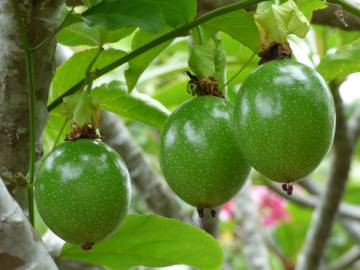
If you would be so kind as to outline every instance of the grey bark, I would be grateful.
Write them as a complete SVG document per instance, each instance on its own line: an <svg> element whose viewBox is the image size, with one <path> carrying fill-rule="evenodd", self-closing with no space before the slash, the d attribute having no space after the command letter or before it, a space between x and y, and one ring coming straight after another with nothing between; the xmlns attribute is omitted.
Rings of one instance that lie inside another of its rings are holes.
<svg viewBox="0 0 360 270"><path fill-rule="evenodd" d="M28 167L29 139L29 127L28 94L24 54L20 42L10 0L2 0L0 4L0 41L0 137L1 144L0 159L0 174L5 178L12 178L16 172L21 172L26 175ZM37 106L37 137L39 142L41 133L47 119L47 112L46 107L50 82L54 72L54 62L55 40L53 40L36 53L34 57ZM58 25L58 9L63 1L34 1L31 5L28 0L22 7L28 28L28 34L30 43L34 45L45 39ZM24 205L24 192L17 189L14 184L7 182L8 187L21 204ZM38 153L42 152L38 142Z"/></svg>
<svg viewBox="0 0 360 270"><path fill-rule="evenodd" d="M18 204L12 197L3 183L0 177L0 268L3 270L54 270L58 269L45 246L39 238L38 238L33 230L31 225Z"/></svg>
<svg viewBox="0 0 360 270"><path fill-rule="evenodd" d="M347 181L351 163L351 158L353 149L348 127L342 102L338 89L339 85L333 82L331 83L331 87L335 102L336 108L336 118L337 122L334 141L334 157L328 181L324 191L321 196L321 200L319 205L314 212L312 222L305 241L304 247L298 259L296 270L315 270L319 268L326 242L330 234L333 223L345 189L346 181Z"/></svg>
<svg viewBox="0 0 360 270"><path fill-rule="evenodd" d="M101 132L104 137L104 141L119 153L124 160L130 173L132 181L143 197L150 209L156 213L160 214L167 217L171 217L186 221L190 221L191 215L187 213L181 205L175 200L175 196L171 190L163 183L165 183L164 179L149 166L141 149L133 140L129 132L121 119L112 113L107 112L103 112L103 119L101 127Z"/></svg>
<svg viewBox="0 0 360 270"><path fill-rule="evenodd" d="M218 237L218 233L219 233L218 229L219 221L219 214L220 208L215 208L217 209L213 209L217 212L215 217L212 216L211 211L210 209L204 209L204 215L201 219L196 211L194 211L193 215L193 219L195 224L200 227L208 233L216 238Z"/></svg>
<svg viewBox="0 0 360 270"><path fill-rule="evenodd" d="M235 198L235 208L236 232L240 237L242 241L242 249L245 255L247 265L249 270L266 270L270 269L269 262L268 253L265 242L263 236L261 232L261 228L258 215L258 211L257 207L255 203L252 199L250 193L250 189L251 185L249 180L244 186L240 192Z"/></svg>
<svg viewBox="0 0 360 270"><path fill-rule="evenodd" d="M11 179L16 172L22 172L25 176L28 169L29 135L28 93L24 53L22 49L10 0L2 0L0 4L0 130L1 149L0 154L0 193L0 254L0 263L1 269L24 269L49 270L57 268L40 240L35 235L30 225L20 207L9 195L6 190L2 178ZM58 26L58 9L63 1L19 1L21 5L28 31L29 40L32 45L37 44L48 36ZM53 75L53 65L55 45L54 39L34 55L37 106L36 104L37 132L38 141L47 118L46 107L50 82ZM22 206L25 206L26 191L17 188L12 182L6 181L7 187ZM42 151L38 142L38 154Z"/></svg>

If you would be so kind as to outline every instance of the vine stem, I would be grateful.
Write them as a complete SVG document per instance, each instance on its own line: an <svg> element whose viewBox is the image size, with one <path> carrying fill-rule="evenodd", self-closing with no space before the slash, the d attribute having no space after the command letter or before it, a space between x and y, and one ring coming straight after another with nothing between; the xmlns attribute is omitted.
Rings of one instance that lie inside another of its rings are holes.
<svg viewBox="0 0 360 270"><path fill-rule="evenodd" d="M36 138L36 93L34 77L33 70L33 55L31 47L29 41L27 37L25 24L20 10L19 1L17 0L12 0L12 3L19 32L22 45L25 52L26 69L27 77L27 84L29 92L29 112L30 140L29 165L28 196L29 220L33 227L34 225L34 209L33 190L33 186L35 174L36 148L35 142Z"/></svg>
<svg viewBox="0 0 360 270"><path fill-rule="evenodd" d="M96 54L94 56L88 66L85 73L88 87L87 85L87 91L90 92L92 87L92 84L94 79L92 71L91 71L93 67L98 59L100 55L104 49L101 44L98 47Z"/></svg>
<svg viewBox="0 0 360 270"><path fill-rule="evenodd" d="M216 9L196 18L192 21L169 32L155 39L150 42L145 44L137 49L129 53L123 57L111 63L100 69L95 73L93 78L95 79L120 66L125 63L157 46L174 38L181 36L187 35L187 32L197 26L210 20L214 18L236 10L242 9L255 4L266 1L264 0L243 0L232 4L230 4L220 8ZM49 104L47 108L49 112L53 110L62 103L63 98L69 95L76 93L86 82L87 78L86 77L62 94L50 104ZM346 10L356 15L360 16L360 9L344 0L329 0L329 2L336 3L340 5Z"/></svg>
<svg viewBox="0 0 360 270"><path fill-rule="evenodd" d="M251 5L259 3L266 0L243 0L236 3L232 4L216 9L205 14L184 25L177 28L155 39L150 42L145 44L137 49L127 54L123 57L113 62L98 70L93 74L95 79L103 75L127 62L140 55L161 44L170 40L177 37L187 35L189 30L193 29L199 25L208 21L214 18L236 10L242 9ZM67 96L77 92L86 81L87 79L85 78L69 89L52 102L48 107L48 111L50 112L62 103L62 99Z"/></svg>

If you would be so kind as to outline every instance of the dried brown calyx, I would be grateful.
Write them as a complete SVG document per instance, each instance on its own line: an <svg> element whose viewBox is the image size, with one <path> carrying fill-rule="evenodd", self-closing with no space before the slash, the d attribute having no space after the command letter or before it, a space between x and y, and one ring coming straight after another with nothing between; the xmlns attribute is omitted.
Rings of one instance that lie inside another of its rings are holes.
<svg viewBox="0 0 360 270"><path fill-rule="evenodd" d="M187 86L187 92L194 96L202 96L209 95L224 98L224 94L220 91L219 86L217 80L213 77L198 77L186 70L186 74L190 79Z"/></svg>
<svg viewBox="0 0 360 270"><path fill-rule="evenodd" d="M70 134L67 135L65 139L67 141L72 141L83 138L92 139L101 139L101 136L97 134L96 130L93 126L89 124L85 124L84 126L81 126L75 123L72 123L71 127L71 131Z"/></svg>
<svg viewBox="0 0 360 270"><path fill-rule="evenodd" d="M261 58L259 62L259 66L267 62L274 60L290 59L292 54L291 48L290 47L288 43L281 44L277 43L273 43L271 46L259 53L259 55Z"/></svg>

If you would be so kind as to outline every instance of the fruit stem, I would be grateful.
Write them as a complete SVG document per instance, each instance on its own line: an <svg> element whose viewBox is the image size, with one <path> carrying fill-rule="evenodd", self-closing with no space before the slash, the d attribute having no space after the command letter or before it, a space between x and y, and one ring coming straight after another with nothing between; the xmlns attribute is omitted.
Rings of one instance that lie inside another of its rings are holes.
<svg viewBox="0 0 360 270"><path fill-rule="evenodd" d="M232 4L227 5L209 12L203 15L198 17L192 21L177 28L155 39L150 42L145 44L137 49L127 54L123 57L113 62L98 70L94 74L94 79L95 79L124 64L136 57L146 52L163 43L173 39L180 36L188 35L188 31L199 25L217 17L233 11L245 8L251 5L259 3L266 0L243 0ZM75 93L80 90L82 85L86 82L86 78L77 84L72 87L65 92L52 102L48 107L48 111L50 112L62 103L62 99L67 96Z"/></svg>
<svg viewBox="0 0 360 270"><path fill-rule="evenodd" d="M92 69L95 64L101 53L104 49L102 46L102 44L100 44L96 53L89 64L86 70L86 74L87 86L87 91L90 92L92 87L93 80L97 78L94 73L91 72Z"/></svg>
<svg viewBox="0 0 360 270"><path fill-rule="evenodd" d="M56 147L58 143L65 128L67 124L70 119L67 118L67 120L66 118L59 132L55 141L53 145L52 150Z"/></svg>
<svg viewBox="0 0 360 270"><path fill-rule="evenodd" d="M246 62L240 69L240 70L236 72L237 73L233 75L225 84L225 86L229 85L236 77L240 75L242 71L247 67L245 66L248 66L254 57L257 53L258 52L254 52L251 56Z"/></svg>
<svg viewBox="0 0 360 270"><path fill-rule="evenodd" d="M28 200L28 204L29 220L33 227L34 225L34 211L33 190L33 186L35 174L36 147L35 141L36 139L36 91L33 70L33 55L31 47L28 39L26 33L26 29L24 21L22 17L18 0L12 0L13 7L22 45L25 52L26 69L27 77L27 86L29 90L29 118L30 134L29 167Z"/></svg>

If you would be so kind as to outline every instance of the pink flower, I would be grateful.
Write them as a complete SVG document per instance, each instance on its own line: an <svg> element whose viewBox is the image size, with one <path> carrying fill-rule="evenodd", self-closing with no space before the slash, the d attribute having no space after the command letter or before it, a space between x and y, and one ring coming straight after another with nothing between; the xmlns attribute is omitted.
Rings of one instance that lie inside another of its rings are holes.
<svg viewBox="0 0 360 270"><path fill-rule="evenodd" d="M271 190L264 186L253 186L251 190L251 195L254 200L257 204L259 209L260 215L260 220L263 225L267 227L276 225L282 221L289 220L290 216L286 208L286 200L282 198Z"/></svg>
<svg viewBox="0 0 360 270"><path fill-rule="evenodd" d="M219 215L221 220L227 221L233 218L234 214L235 203L234 200L230 200L221 207Z"/></svg>

